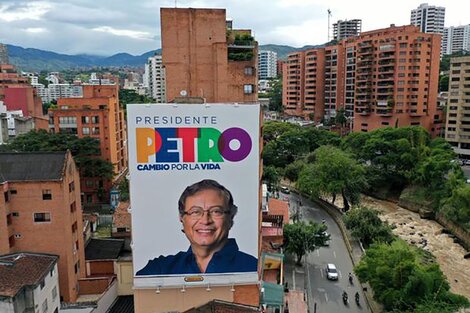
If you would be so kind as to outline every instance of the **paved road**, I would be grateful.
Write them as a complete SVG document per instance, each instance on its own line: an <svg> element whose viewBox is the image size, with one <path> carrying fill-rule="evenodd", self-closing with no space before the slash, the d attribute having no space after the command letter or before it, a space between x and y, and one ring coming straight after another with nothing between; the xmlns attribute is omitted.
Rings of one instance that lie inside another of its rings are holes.
<svg viewBox="0 0 470 313"><path fill-rule="evenodd" d="M344 242L339 228L330 216L315 204L308 201L295 194L289 194L291 214L297 210L298 203L299 199L301 203L300 209L302 220L320 222L324 219L328 227L328 232L331 236L330 245L316 250L306 257L307 262L304 261L302 267L294 267L292 259L287 259L286 272L290 274L286 277L290 288L299 289L305 288L307 294L309 310L310 313L326 313L333 312L337 313L346 312L368 312L364 300L364 296L356 278L354 278L354 285L350 285L348 279L348 273L352 271L353 265ZM339 281L330 281L326 279L325 270L326 263L334 263L339 271ZM349 296L349 303L346 307L343 303L341 294L345 290ZM356 291L360 291L360 302L363 306L357 306L354 299L354 295Z"/></svg>

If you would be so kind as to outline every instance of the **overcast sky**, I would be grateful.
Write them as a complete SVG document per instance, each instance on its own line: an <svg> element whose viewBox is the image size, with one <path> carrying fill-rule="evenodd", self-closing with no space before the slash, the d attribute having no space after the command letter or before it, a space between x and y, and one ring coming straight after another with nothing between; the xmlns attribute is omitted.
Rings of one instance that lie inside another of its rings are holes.
<svg viewBox="0 0 470 313"><path fill-rule="evenodd" d="M0 42L30 48L34 48L69 54L78 54L82 53L108 56L120 52L125 52L136 55L161 47L159 7L175 7L175 1L155 0L18 0L0 0ZM402 25L409 24L411 10L417 8L423 1L405 0L382 1L372 0L199 0L194 1L176 0L177 7L210 8L226 8L227 18L233 19L234 28L248 28L253 30L256 38L260 44L278 44L298 47L326 43L328 36L328 9L332 11L331 24L340 19L362 19L362 31L388 27L391 24ZM470 24L470 0L439 0L428 4L446 7L445 26L454 26Z"/></svg>

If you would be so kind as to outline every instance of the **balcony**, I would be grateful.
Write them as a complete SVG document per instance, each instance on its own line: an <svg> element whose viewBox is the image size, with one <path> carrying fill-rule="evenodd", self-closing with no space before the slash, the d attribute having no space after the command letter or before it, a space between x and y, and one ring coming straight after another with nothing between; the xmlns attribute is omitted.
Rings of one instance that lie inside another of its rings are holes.
<svg viewBox="0 0 470 313"><path fill-rule="evenodd" d="M365 108L360 107L356 107L355 109L355 113L360 115L365 116L370 115L371 111L372 110L368 107L363 107Z"/></svg>
<svg viewBox="0 0 470 313"><path fill-rule="evenodd" d="M391 108L380 108L379 110L379 107L376 111L377 115L379 115L385 117L389 117L393 116L393 109Z"/></svg>

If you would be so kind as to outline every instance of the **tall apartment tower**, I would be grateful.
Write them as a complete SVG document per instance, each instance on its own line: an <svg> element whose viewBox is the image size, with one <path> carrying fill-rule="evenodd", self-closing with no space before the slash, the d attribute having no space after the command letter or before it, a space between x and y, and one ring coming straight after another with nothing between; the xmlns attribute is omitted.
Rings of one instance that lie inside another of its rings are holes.
<svg viewBox="0 0 470 313"><path fill-rule="evenodd" d="M9 64L9 62L8 53L6 45L0 43L0 64Z"/></svg>
<svg viewBox="0 0 470 313"><path fill-rule="evenodd" d="M79 292L78 287L79 279L85 277L85 266L82 213L80 195L79 174L70 152L32 152L30 153L0 153L0 184L4 194L0 199L0 254L6 254L24 252L47 253L59 256L58 264L60 295L63 302L75 302Z"/></svg>
<svg viewBox="0 0 470 313"><path fill-rule="evenodd" d="M127 153L125 145L126 137L124 126L124 114L119 105L119 85L83 85L83 96L80 98L62 98L58 99L57 108L49 109L49 127L51 131L58 133L67 133L76 135L80 138L86 137L90 137L98 139L100 143L100 154L98 157L110 162L114 165L114 176L113 180L104 179L103 177L85 177L85 175L81 175L81 188L83 195L83 202L85 206L109 202L109 193L114 181L120 179L127 169Z"/></svg>
<svg viewBox="0 0 470 313"><path fill-rule="evenodd" d="M145 65L145 80L148 85L148 95L158 103L166 103L165 80L165 70L162 63L162 55L155 55L150 57Z"/></svg>
<svg viewBox="0 0 470 313"><path fill-rule="evenodd" d="M165 71L167 101L173 101L177 96L203 97L207 103L228 102L249 103L257 100L257 43L251 35L251 30L234 30L227 26L231 23L226 23L226 9L160 8L161 18L162 58Z"/></svg>
<svg viewBox="0 0 470 313"><path fill-rule="evenodd" d="M466 51L470 51L470 24L462 26L455 26L457 27L452 26L444 29L444 32L442 40L442 54L452 54L457 52Z"/></svg>
<svg viewBox="0 0 470 313"><path fill-rule="evenodd" d="M341 41L336 45L303 51L290 54L284 68L283 81L283 105L287 114L307 117L317 122L335 116L339 109L343 108L347 117L354 121L354 130L366 132L380 127L421 125L436 135L440 130L440 114L437 110L437 89L439 70L440 44L440 35L423 33L415 26L392 27L362 33L357 37Z"/></svg>
<svg viewBox="0 0 470 313"><path fill-rule="evenodd" d="M263 50L262 50L258 52L258 78L261 79L266 79L275 78L277 74L277 53L273 51Z"/></svg>
<svg viewBox="0 0 470 313"><path fill-rule="evenodd" d="M443 34L444 30L445 12L445 7L431 6L426 3L422 3L418 8L411 11L410 24L418 26L421 32L430 33L434 33Z"/></svg>
<svg viewBox="0 0 470 313"><path fill-rule="evenodd" d="M360 19L354 19L352 20L338 20L336 24L335 22L333 25L333 37L334 39L339 41L346 38L358 36L360 34L362 27L362 20Z"/></svg>
<svg viewBox="0 0 470 313"><path fill-rule="evenodd" d="M446 123L445 138L453 147L454 151L462 157L470 160L470 57L468 56L462 57L452 58L451 61L449 83L449 93L447 109L447 118Z"/></svg>

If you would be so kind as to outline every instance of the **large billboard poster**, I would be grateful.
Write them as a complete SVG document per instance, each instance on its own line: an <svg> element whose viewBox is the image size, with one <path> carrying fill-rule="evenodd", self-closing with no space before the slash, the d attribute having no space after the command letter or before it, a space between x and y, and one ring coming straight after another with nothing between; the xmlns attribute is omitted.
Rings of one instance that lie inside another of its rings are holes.
<svg viewBox="0 0 470 313"><path fill-rule="evenodd" d="M127 106L132 224L134 288L174 287L191 284L233 285L234 284L257 283L259 194L259 133L260 109L258 104L247 105L221 104L134 104Z"/></svg>

